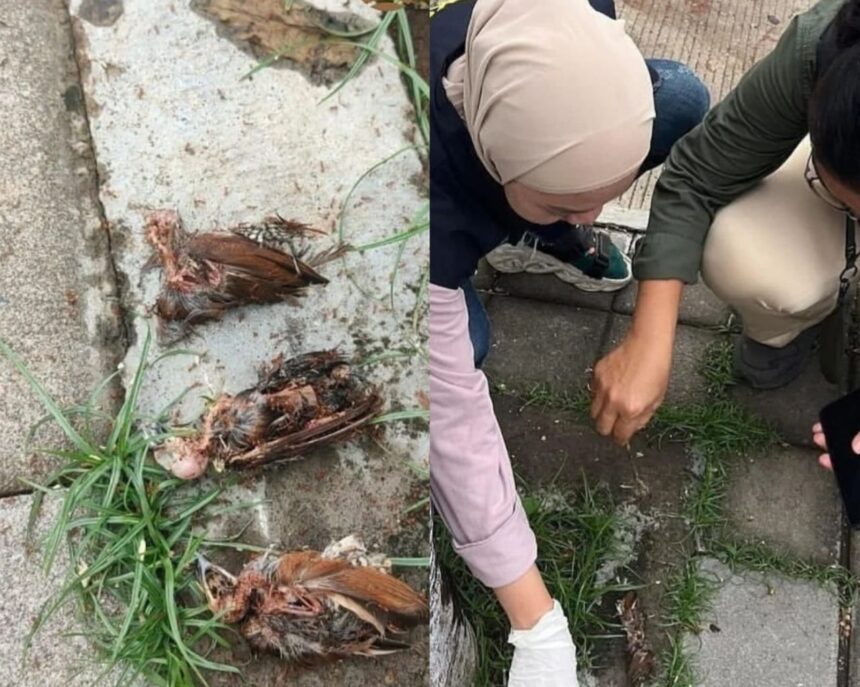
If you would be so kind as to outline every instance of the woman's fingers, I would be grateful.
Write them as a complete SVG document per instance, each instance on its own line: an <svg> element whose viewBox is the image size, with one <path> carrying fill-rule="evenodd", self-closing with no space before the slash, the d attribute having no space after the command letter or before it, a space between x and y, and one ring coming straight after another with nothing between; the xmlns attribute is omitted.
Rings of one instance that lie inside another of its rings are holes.
<svg viewBox="0 0 860 687"><path fill-rule="evenodd" d="M854 438L852 442L852 449L855 454L860 454L860 432Z"/></svg>
<svg viewBox="0 0 860 687"><path fill-rule="evenodd" d="M628 445L634 434L644 427L646 423L642 421L641 417L631 418L625 418L619 417L612 431L612 436L616 443L623 446Z"/></svg>
<svg viewBox="0 0 860 687"><path fill-rule="evenodd" d="M813 435L813 440L816 446L826 451L827 449L826 440L824 434L820 432L815 432Z"/></svg>
<svg viewBox="0 0 860 687"><path fill-rule="evenodd" d="M827 470L832 471L832 463L829 454L823 454L818 458L819 465L823 468Z"/></svg>
<svg viewBox="0 0 860 687"><path fill-rule="evenodd" d="M619 417L612 405L607 403L602 406L596 419L596 431L603 436L608 436L613 433L613 430Z"/></svg>

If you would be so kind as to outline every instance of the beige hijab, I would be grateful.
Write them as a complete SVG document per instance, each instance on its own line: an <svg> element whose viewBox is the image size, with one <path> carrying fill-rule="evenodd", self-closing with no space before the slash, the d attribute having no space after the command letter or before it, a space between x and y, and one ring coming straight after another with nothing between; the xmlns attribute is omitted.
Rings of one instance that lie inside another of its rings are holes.
<svg viewBox="0 0 860 687"><path fill-rule="evenodd" d="M624 31L624 25L593 10L586 0L477 0L467 34L465 54L451 65L442 82L448 97L465 121L475 148L486 169L501 184L516 180L531 188L553 194L578 193L605 187L626 177L641 165L649 149L654 109L651 81L641 53Z"/></svg>

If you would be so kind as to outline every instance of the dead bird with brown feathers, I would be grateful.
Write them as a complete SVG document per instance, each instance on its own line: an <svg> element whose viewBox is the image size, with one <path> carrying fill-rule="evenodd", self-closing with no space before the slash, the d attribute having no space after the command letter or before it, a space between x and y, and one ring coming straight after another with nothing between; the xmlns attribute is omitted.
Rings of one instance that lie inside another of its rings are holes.
<svg viewBox="0 0 860 687"><path fill-rule="evenodd" d="M352 656L379 656L408 648L408 644L395 637L428 619L427 599L404 582L387 573L386 561L374 561L358 538L351 536L333 544L321 553L308 550L274 555L266 554L253 560L236 576L202 558L198 558L198 575L211 611L227 623L237 624L240 632L254 649L279 655L287 662L303 665Z"/></svg>
<svg viewBox="0 0 860 687"><path fill-rule="evenodd" d="M169 469L181 479L194 479L202 475L211 459L228 468L241 469L251 468L274 462L297 460L309 451L321 446L349 439L368 424L381 409L382 399L353 369L347 360L336 351L309 352L286 361L281 354L260 370L258 384L235 395L221 394L211 404L198 424L197 432L193 436L171 438L155 451L161 464L171 464Z"/></svg>
<svg viewBox="0 0 860 687"><path fill-rule="evenodd" d="M316 272L315 268L343 254L346 248L342 247L322 252L304 262L298 256L280 249L291 244L292 239L312 233L324 233L300 223L272 216L257 224L241 224L227 231L190 234L185 231L178 214L170 209L151 213L146 224L146 238L156 252L147 264L147 269L160 262L164 275L162 289L153 308L159 320L162 336L173 342L187 335L193 326L206 321L220 319L226 311L243 305L272 303L291 300L301 295L307 286L328 284L328 280Z"/></svg>

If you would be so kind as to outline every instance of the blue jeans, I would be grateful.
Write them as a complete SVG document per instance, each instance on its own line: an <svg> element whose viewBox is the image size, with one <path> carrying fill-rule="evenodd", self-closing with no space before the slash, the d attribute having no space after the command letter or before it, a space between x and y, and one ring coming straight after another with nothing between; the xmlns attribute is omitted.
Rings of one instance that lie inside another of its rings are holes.
<svg viewBox="0 0 860 687"><path fill-rule="evenodd" d="M710 106L710 97L707 89L693 71L683 64L671 60L649 59L646 63L657 72L659 79L654 88L655 111L656 115L653 125L650 151L639 171L640 175L663 163L668 156L672 147L678 140L702 121ZM461 283L466 296L466 302L469 318L469 331L475 353L475 366L480 368L489 350L491 334L489 318L470 280ZM561 227L548 227L541 234L541 240L552 243L559 233L570 229ZM609 0L591 0L592 6L614 17L614 4ZM605 11L598 4L608 6Z"/></svg>

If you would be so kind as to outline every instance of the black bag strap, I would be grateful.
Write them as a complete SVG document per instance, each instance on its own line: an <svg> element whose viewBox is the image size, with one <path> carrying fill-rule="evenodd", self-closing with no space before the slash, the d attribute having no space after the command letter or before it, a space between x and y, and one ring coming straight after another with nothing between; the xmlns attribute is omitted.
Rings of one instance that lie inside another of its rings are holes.
<svg viewBox="0 0 860 687"><path fill-rule="evenodd" d="M840 285L839 290L838 303L840 306L844 303L852 278L856 276L858 269L857 265L856 225L857 220L846 214L845 219L845 258L846 264L839 277Z"/></svg>

